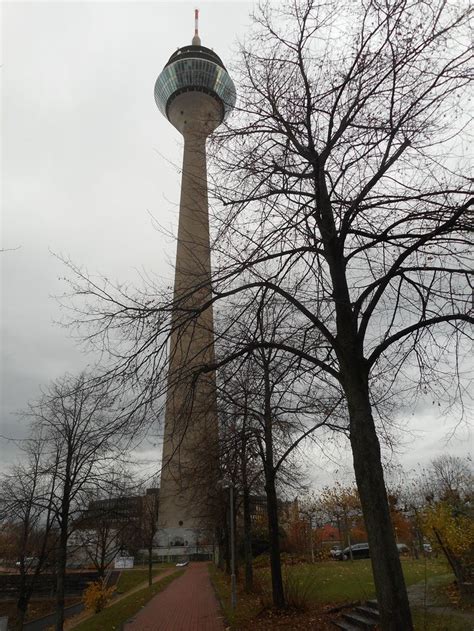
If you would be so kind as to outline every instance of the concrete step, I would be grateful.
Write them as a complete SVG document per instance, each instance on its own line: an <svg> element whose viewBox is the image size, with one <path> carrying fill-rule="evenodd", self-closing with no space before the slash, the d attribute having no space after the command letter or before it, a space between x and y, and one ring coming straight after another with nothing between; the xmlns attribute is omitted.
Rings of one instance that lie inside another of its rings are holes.
<svg viewBox="0 0 474 631"><path fill-rule="evenodd" d="M359 626L355 626L352 624L344 620L340 620L334 621L333 619L332 623L336 628L341 629L344 631L360 631L360 627Z"/></svg>
<svg viewBox="0 0 474 631"><path fill-rule="evenodd" d="M343 613L340 619L331 621L334 626L345 631L351 631L372 630L376 628L379 622L380 616L379 618L378 604L376 600L370 600L361 605L358 605L346 613Z"/></svg>
<svg viewBox="0 0 474 631"><path fill-rule="evenodd" d="M378 621L380 617L378 609L377 609L373 607L361 605L362 606L357 606L355 609L356 612L366 616L373 619L377 622Z"/></svg>
<svg viewBox="0 0 474 631"><path fill-rule="evenodd" d="M353 612L349 613L344 613L342 617L351 624L355 625L359 629L370 630L376 628L377 622L373 617L369 617L365 615Z"/></svg>

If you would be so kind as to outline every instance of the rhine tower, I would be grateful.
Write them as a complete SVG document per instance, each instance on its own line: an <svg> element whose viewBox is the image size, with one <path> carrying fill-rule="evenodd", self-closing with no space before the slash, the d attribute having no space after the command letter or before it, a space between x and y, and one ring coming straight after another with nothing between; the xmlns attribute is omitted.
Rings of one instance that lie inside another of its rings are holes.
<svg viewBox="0 0 474 631"><path fill-rule="evenodd" d="M214 335L212 306L203 308L211 298L211 270L206 159L206 140L233 108L236 98L235 87L222 61L214 51L201 45L198 29L198 10L195 14L195 32L191 45L180 48L172 55L155 83L155 100L159 109L183 136L184 144L171 332L169 348L169 365L163 448L157 542L162 554L212 556L216 522L215 503L218 472L217 440L218 432L215 373L198 370L214 361Z"/></svg>

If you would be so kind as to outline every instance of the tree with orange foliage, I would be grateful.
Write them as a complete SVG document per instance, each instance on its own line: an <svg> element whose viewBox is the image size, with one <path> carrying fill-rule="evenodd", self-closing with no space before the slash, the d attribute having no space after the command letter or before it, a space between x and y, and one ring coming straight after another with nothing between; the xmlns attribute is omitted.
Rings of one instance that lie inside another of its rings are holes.
<svg viewBox="0 0 474 631"><path fill-rule="evenodd" d="M471 460L448 455L444 455L433 460L425 475L425 479L422 486L427 493L425 497L426 504L421 512L420 519L423 532L434 548L443 552L447 559L456 577L460 591L466 591L468 585L472 585L474 577L474 510L472 502L472 491L474 479Z"/></svg>
<svg viewBox="0 0 474 631"><path fill-rule="evenodd" d="M339 530L341 542L350 547L352 542L353 534L358 539L361 535L365 537L365 525L363 531L360 526L363 522L362 513L358 492L355 486L351 485L343 486L337 481L333 487L325 487L322 492L319 499L322 511L327 515L329 521L333 523ZM349 552L352 561L352 552L349 547ZM358 526L357 532L353 530L356 525Z"/></svg>
<svg viewBox="0 0 474 631"><path fill-rule="evenodd" d="M287 544L288 551L296 553L300 555L305 555L313 549L311 544L312 528L305 515L298 513L293 516L286 526Z"/></svg>

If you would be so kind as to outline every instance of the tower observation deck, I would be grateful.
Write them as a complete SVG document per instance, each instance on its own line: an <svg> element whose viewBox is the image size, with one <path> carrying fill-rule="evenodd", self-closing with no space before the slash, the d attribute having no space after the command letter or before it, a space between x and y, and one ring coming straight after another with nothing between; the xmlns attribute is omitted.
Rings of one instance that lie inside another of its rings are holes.
<svg viewBox="0 0 474 631"><path fill-rule="evenodd" d="M217 407L215 372L204 369L214 363L214 332L212 307L208 306L212 296L206 158L206 139L217 128L235 105L236 96L235 87L220 57L210 49L202 46L198 33L196 11L196 29L191 45L180 48L172 54L155 83L154 95L158 108L183 136L184 144L171 333L169 347L169 364L160 491L157 543L160 555L211 557L214 551L215 530L217 522L218 436Z"/></svg>
<svg viewBox="0 0 474 631"><path fill-rule="evenodd" d="M168 118L168 106L177 95L191 91L198 91L211 95L222 105L222 118L232 110L235 104L236 96L235 87L220 57L210 49L200 45L190 45L178 49L170 58L157 80L155 86L155 100L160 111Z"/></svg>

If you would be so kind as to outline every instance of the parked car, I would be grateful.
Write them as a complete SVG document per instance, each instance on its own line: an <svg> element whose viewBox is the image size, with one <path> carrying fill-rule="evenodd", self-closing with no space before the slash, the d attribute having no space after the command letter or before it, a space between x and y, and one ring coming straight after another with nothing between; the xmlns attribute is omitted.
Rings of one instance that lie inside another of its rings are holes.
<svg viewBox="0 0 474 631"><path fill-rule="evenodd" d="M400 543L398 543L397 546L398 551L400 555L406 555L410 553L410 549L409 548L406 544Z"/></svg>
<svg viewBox="0 0 474 631"><path fill-rule="evenodd" d="M332 558L338 558L342 550L341 546L337 545L334 545L330 550L330 554Z"/></svg>
<svg viewBox="0 0 474 631"><path fill-rule="evenodd" d="M342 550L340 554L337 558L340 560L348 560L351 558L350 551L352 551L352 558L357 559L370 558L369 547L368 543L358 543L360 544L355 544Z"/></svg>
<svg viewBox="0 0 474 631"><path fill-rule="evenodd" d="M83 563L76 561L67 561L66 564L66 568L69 569L80 569L83 567Z"/></svg>
<svg viewBox="0 0 474 631"><path fill-rule="evenodd" d="M176 562L176 567L186 567L189 563L189 561L185 560L187 561L181 561L177 563Z"/></svg>
<svg viewBox="0 0 474 631"><path fill-rule="evenodd" d="M38 566L39 564L39 559L35 557L24 557L24 567L27 569L34 568ZM21 562L19 559L15 564L17 568L21 568Z"/></svg>

